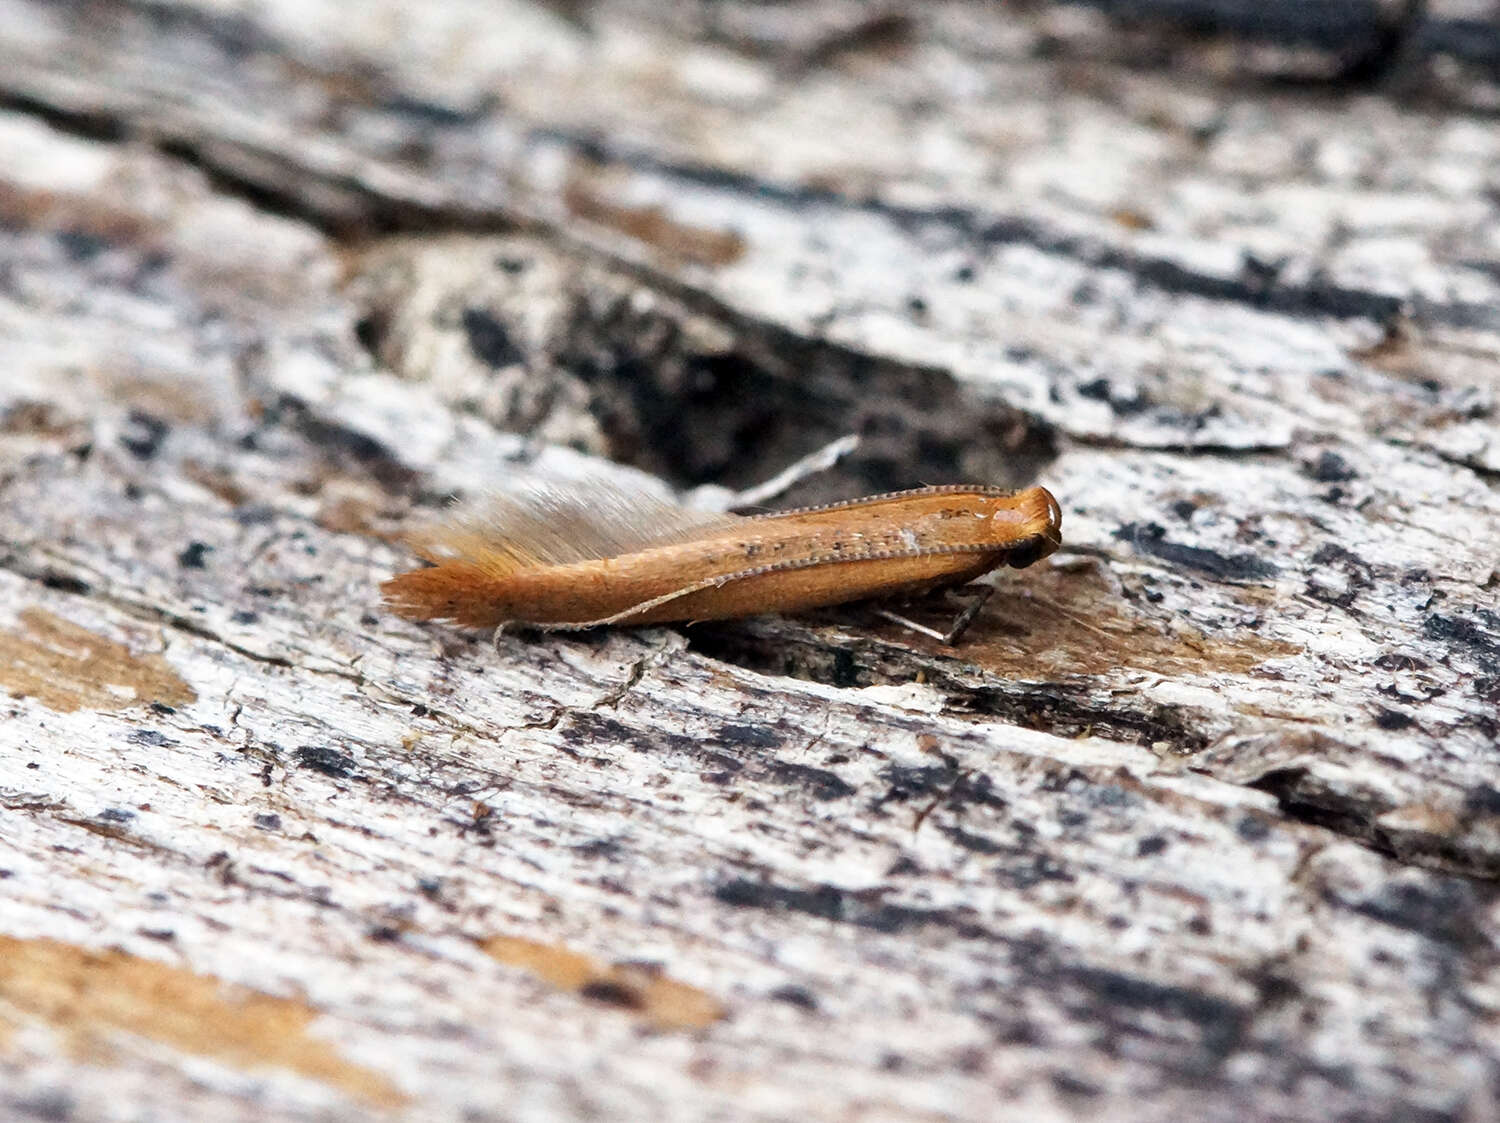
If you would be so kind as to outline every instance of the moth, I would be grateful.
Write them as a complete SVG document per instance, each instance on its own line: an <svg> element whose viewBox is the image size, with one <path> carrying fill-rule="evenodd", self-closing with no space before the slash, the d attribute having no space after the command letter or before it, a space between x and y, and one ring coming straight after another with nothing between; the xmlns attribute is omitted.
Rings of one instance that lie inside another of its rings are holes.
<svg viewBox="0 0 1500 1123"><path fill-rule="evenodd" d="M1023 568L1054 552L1060 545L1061 508L1045 487L1014 491L982 486L942 486L890 493L822 506L746 516L695 510L613 482L590 480L582 482L529 481L454 511L447 521L411 541L428 566L397 575L380 586L388 607L407 618L445 620L464 627L497 628L512 623L545 630L712 620L797 611L866 599L888 598L966 583L1003 565Z"/></svg>

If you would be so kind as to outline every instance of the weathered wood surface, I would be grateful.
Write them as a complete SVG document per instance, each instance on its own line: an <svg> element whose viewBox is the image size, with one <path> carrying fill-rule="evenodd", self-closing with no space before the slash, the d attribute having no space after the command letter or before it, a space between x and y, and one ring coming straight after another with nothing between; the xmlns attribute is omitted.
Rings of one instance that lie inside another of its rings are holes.
<svg viewBox="0 0 1500 1123"><path fill-rule="evenodd" d="M64 1119L675 1119L1492 1119L1500 1115L1500 605L1500 89L1495 6L1479 2L1235 4L600 4L54 3L2 0L0 20L0 1117ZM956 479L1045 483L1063 499L1068 552L1004 583L967 645L946 651L851 608L811 618L486 642L382 614L374 583L406 563L402 523L529 460L565 469L580 450L688 485L745 486L848 431L862 448L789 501Z"/></svg>

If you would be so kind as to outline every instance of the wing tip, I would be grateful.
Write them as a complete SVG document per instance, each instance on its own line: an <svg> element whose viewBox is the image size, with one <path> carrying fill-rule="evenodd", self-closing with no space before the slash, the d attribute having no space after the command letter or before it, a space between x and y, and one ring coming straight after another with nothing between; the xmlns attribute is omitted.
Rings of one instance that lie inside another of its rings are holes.
<svg viewBox="0 0 1500 1123"><path fill-rule="evenodd" d="M468 627L493 627L505 621L498 583L494 576L471 563L450 561L438 565L404 572L382 582L379 587L384 605L397 615L410 620L442 620Z"/></svg>

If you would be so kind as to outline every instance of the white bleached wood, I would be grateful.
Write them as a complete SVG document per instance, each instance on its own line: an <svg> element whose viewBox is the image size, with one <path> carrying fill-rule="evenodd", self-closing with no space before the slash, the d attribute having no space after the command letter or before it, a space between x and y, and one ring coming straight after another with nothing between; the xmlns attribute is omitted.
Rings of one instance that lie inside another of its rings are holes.
<svg viewBox="0 0 1500 1123"><path fill-rule="evenodd" d="M52 4L0 1L0 1113L86 1119L838 1119L1487 1118L1496 1110L1500 511L1500 269L1487 86L1443 62L1420 105L1378 89L1256 83L1255 76L1325 77L1346 63L1313 46L1166 44L1181 69L1140 65L1141 35L1077 6L865 5L418 4ZM828 488L881 487L890 471L1035 478L1063 500L1066 552L1002 585L957 651L911 637L856 609L696 628L477 639L382 613L375 584L412 561L397 537L417 517L526 473L640 472L588 458L611 454L692 482L716 464L735 493L851 430L862 442L828 473ZM1461 51L1452 5L1431 4L1409 51Z"/></svg>

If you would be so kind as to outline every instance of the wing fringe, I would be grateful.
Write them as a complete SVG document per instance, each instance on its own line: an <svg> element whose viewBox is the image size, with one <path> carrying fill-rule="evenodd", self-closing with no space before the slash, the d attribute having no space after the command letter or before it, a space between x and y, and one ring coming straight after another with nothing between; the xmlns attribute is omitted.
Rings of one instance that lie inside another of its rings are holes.
<svg viewBox="0 0 1500 1123"><path fill-rule="evenodd" d="M601 477L562 480L528 479L455 507L442 522L409 536L409 544L426 560L439 566L459 559L494 579L525 569L603 559L679 542L729 528L745 521L738 515L690 509L644 489Z"/></svg>

